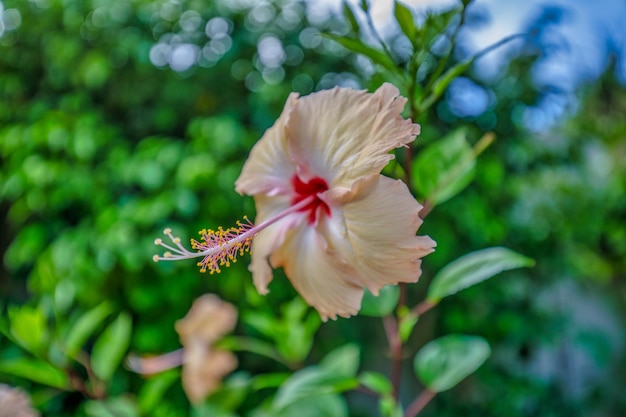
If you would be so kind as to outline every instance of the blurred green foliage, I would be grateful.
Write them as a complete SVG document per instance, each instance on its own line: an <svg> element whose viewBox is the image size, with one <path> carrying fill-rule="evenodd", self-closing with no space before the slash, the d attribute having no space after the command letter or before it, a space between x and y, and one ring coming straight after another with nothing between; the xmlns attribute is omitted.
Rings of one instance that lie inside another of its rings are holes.
<svg viewBox="0 0 626 417"><path fill-rule="evenodd" d="M344 6L344 17L308 22L305 4L297 1L255 2L237 1L3 0L4 14L20 21L14 28L5 22L0 40L0 236L0 291L3 313L0 343L0 379L27 388L43 415L187 416L274 415L348 415L344 398L336 394L354 388L355 381L386 398L379 404L381 416L398 412L384 374L388 361L383 329L376 317L357 317L320 326L319 319L301 303L286 280L275 280L269 296L259 296L252 286L245 259L218 276L201 276L193 265L152 263L154 236L167 225L181 235L210 226L229 225L253 210L252 201L235 194L233 184L252 145L274 121L290 91L305 93L339 84L372 88L390 79L415 103L421 103L413 117L423 126L412 167L413 186L420 199L439 192L421 232L438 240L437 252L426 258L422 283L409 289L409 300L423 300L432 277L452 260L485 247L504 245L537 260L535 269L515 272L442 300L438 308L419 319L420 331L410 334L418 316L405 315L410 355L432 338L451 333L478 334L490 342L494 355L478 373L455 389L438 395L424 415L503 415L622 416L626 405L620 386L624 386L624 273L626 269L626 150L624 146L626 94L609 65L604 76L581 92L577 114L546 132L529 132L522 116L541 102L542 92L530 79L531 70L542 57L540 28L523 45L496 79L485 81L469 71L473 60L456 53L453 42L445 53L430 49L421 66L405 51L417 49L459 20L459 8L427 16L419 27L410 8L396 5L397 33L385 41L389 51L359 38L368 31L361 9ZM175 371L145 380L120 366L128 345L133 353L160 353L180 347L174 326L200 294L215 291L242 311L237 336L222 343L239 354L241 371L229 377L214 401L194 408L188 404ZM493 97L482 114L466 116L455 113L453 97L446 88L462 74ZM351 415L376 415L366 395L350 393ZM420 177L420 172L443 172L482 152L450 180ZM320 388L319 380L329 389L319 399L294 401L293 393ZM411 401L418 389L406 373L402 398ZM475 152L486 131L496 134L492 147ZM365 55L379 63L380 71L373 71L352 53ZM400 163L388 167L390 175L406 175ZM86 346L94 362L88 367L81 352ZM404 77L413 70L421 84ZM373 372L357 375L359 364ZM412 369L408 355L403 366Z"/></svg>

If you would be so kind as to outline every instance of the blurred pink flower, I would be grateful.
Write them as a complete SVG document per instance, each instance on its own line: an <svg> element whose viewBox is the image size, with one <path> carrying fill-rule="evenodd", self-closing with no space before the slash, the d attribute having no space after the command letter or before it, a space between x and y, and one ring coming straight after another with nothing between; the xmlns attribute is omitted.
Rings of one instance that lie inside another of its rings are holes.
<svg viewBox="0 0 626 417"><path fill-rule="evenodd" d="M237 309L231 304L223 301L218 297L212 294L205 294L195 301L186 316L176 323L175 328L180 338L183 348L176 351L153 357L129 357L128 366L134 371L146 375L158 373L182 365L182 379L183 389L192 403L200 403L212 392L216 390L223 378L237 367L237 359L231 352L219 349L214 346L215 342L234 329L237 318Z"/></svg>
<svg viewBox="0 0 626 417"><path fill-rule="evenodd" d="M25 392L20 389L9 386L10 385L0 384L0 417L37 417L41 414L32 408L31 402L29 397Z"/></svg>

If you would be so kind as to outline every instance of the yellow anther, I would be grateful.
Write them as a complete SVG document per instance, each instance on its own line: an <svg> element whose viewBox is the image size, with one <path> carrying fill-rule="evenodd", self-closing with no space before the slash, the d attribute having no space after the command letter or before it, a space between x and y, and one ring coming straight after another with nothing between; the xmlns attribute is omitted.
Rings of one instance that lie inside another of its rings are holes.
<svg viewBox="0 0 626 417"><path fill-rule="evenodd" d="M155 254L152 258L154 262L158 262L159 260L159 256Z"/></svg>
<svg viewBox="0 0 626 417"><path fill-rule="evenodd" d="M154 244L157 245L161 245L162 243L162 239L158 238L154 240Z"/></svg>
<svg viewBox="0 0 626 417"><path fill-rule="evenodd" d="M163 233L167 235L171 233L173 231L169 228L165 228Z"/></svg>

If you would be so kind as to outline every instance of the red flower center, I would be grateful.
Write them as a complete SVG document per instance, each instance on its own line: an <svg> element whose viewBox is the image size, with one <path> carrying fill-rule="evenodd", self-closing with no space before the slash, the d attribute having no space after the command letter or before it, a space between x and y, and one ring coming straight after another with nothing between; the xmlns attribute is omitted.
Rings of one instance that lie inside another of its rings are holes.
<svg viewBox="0 0 626 417"><path fill-rule="evenodd" d="M296 195L292 200L292 204L295 204L311 196L315 196L316 198L299 211L308 212L308 220L310 224L316 223L318 213L324 212L327 216L331 215L330 207L317 196L319 194L329 189L326 181L319 177L315 177L305 183L296 174L292 179L292 185Z"/></svg>

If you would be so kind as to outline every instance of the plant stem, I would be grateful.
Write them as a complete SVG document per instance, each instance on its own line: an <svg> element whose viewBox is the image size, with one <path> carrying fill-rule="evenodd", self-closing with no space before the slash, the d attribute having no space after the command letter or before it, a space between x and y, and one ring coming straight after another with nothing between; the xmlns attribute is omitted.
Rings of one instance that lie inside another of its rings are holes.
<svg viewBox="0 0 626 417"><path fill-rule="evenodd" d="M436 396L436 392L426 389L421 392L418 396L409 406L405 412L404 417L414 417L421 412L426 405Z"/></svg>
<svg viewBox="0 0 626 417"><path fill-rule="evenodd" d="M411 314L413 314L417 316L420 316L425 313L432 308L438 304L427 300L425 300L420 303L411 309Z"/></svg>
<svg viewBox="0 0 626 417"><path fill-rule="evenodd" d="M393 388L393 394L396 401L399 397L399 393L401 380L402 362L402 356L403 346L399 336L397 321L395 317L391 315L383 317L383 322L389 345L390 351L391 363L390 378Z"/></svg>

